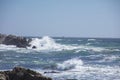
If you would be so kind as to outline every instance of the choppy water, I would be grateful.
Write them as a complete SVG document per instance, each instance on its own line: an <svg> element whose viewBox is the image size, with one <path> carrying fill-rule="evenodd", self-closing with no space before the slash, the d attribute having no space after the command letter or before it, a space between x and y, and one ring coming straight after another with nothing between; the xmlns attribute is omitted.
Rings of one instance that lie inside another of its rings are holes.
<svg viewBox="0 0 120 80"><path fill-rule="evenodd" d="M23 48L17 48L16 46L12 45L9 46L1 44L0 47L0 70L12 69L13 67L17 66L21 66L35 70L40 72L44 75L48 76L53 78L53 80L64 80L68 79L85 80L120 80L120 39L104 39L100 38L95 39L85 38L63 38L65 37L57 38L51 38L47 36L46 36L42 38L33 38L32 42L30 43L31 45L31 47ZM59 73L48 73L44 74L44 72L52 72L50 71L55 71ZM36 46L37 47L36 49L32 49L32 46Z"/></svg>

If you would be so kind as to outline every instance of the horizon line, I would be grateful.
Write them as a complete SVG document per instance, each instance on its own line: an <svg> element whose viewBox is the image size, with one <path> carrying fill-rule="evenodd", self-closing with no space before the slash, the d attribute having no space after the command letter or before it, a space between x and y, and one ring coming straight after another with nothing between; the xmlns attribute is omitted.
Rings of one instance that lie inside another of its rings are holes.
<svg viewBox="0 0 120 80"><path fill-rule="evenodd" d="M33 35L35 36L29 35L31 36L25 35L13 34L4 33L0 33L0 34L7 35L13 35L17 36L30 37L41 37L39 38L46 36L48 36L54 38L62 38L60 37L65 38L104 38L108 39L106 38L110 39L108 38L116 39L120 39L120 37L98 37L100 36L96 37L92 37L84 36L85 37L81 36L55 36L45 35L41 36Z"/></svg>

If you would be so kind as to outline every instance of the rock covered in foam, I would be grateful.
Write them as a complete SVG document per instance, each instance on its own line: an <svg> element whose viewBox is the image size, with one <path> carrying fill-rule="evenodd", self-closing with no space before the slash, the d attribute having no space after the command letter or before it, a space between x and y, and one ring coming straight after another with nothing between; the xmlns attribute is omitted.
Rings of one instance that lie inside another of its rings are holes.
<svg viewBox="0 0 120 80"><path fill-rule="evenodd" d="M16 67L11 71L2 71L4 72L0 71L0 80L53 80L51 78L43 76L43 75L39 73L29 69L27 69L20 67Z"/></svg>
<svg viewBox="0 0 120 80"><path fill-rule="evenodd" d="M17 36L13 35L8 35L0 34L0 44L11 45L16 45L17 47L26 48L28 46L30 46L29 43L31 40L29 38L28 40L24 37Z"/></svg>

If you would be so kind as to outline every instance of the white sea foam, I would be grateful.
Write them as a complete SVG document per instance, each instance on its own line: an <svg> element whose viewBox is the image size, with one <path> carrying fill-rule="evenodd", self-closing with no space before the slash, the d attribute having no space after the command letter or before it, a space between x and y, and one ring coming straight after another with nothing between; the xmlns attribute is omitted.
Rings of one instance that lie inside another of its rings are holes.
<svg viewBox="0 0 120 80"><path fill-rule="evenodd" d="M69 59L69 60L62 62L64 63L59 63L57 64L57 68L61 70L67 70L76 68L81 66L82 64L83 66L83 61L82 60L77 58L72 58L74 59Z"/></svg>
<svg viewBox="0 0 120 80"><path fill-rule="evenodd" d="M8 45L0 44L0 51L14 51L22 53L27 53L32 51L25 48L19 48L14 45Z"/></svg>
<svg viewBox="0 0 120 80"><path fill-rule="evenodd" d="M108 55L110 56L107 55L105 56L104 57L102 60L96 61L99 62L112 62L116 60L119 60L120 58L120 56L116 55Z"/></svg>
<svg viewBox="0 0 120 80"><path fill-rule="evenodd" d="M96 65L92 66L94 65L80 65L80 66L73 69L62 71L59 72L61 73L47 74L43 74L45 75L53 78L53 80L57 80L58 79L62 80L71 79L84 80L88 80L89 77L89 80L119 80L120 78L119 74L120 76L120 67L116 66L112 67L108 66Z"/></svg>
<svg viewBox="0 0 120 80"><path fill-rule="evenodd" d="M76 49L75 53L77 53L81 51L92 51L99 52L103 51L107 51L110 50L105 48L99 47L87 46L82 45L84 46L81 45L81 46L76 47Z"/></svg>
<svg viewBox="0 0 120 80"><path fill-rule="evenodd" d="M34 46L36 46L37 50L57 50L61 48L61 47L65 47L55 42L54 39L51 38L47 36L44 36L44 37L40 39L38 38L33 38L31 42L30 43L31 47L30 48L32 48Z"/></svg>
<svg viewBox="0 0 120 80"><path fill-rule="evenodd" d="M48 74L43 74L45 75L53 78L53 80L57 80L58 79L63 80L70 79L85 80L89 80L87 79L92 80L119 80L120 78L119 74L120 76L120 67L115 66L113 67L107 66L103 66L93 65L95 66L89 65L81 65L81 66L74 69L69 70L65 71L60 71L60 73Z"/></svg>
<svg viewBox="0 0 120 80"><path fill-rule="evenodd" d="M0 51L13 50L18 52L27 53L33 51L55 51L70 50L75 50L76 54L77 53L81 51L94 51L98 52L105 51L114 51L114 50L109 49L101 47L96 47L88 45L79 45L75 44L77 45L70 44L66 45L64 44L56 43L55 40L47 36L44 36L44 37L40 39L41 38L33 38L31 42L30 43L31 46L26 48L19 48L13 45L6 45L0 44ZM31 48L34 46L36 46L36 48L34 49ZM116 51L120 51L119 49L115 49L115 51Z"/></svg>
<svg viewBox="0 0 120 80"><path fill-rule="evenodd" d="M54 39L57 41L61 41L63 39Z"/></svg>
<svg viewBox="0 0 120 80"><path fill-rule="evenodd" d="M88 41L95 41L97 39L88 39Z"/></svg>
<svg viewBox="0 0 120 80"><path fill-rule="evenodd" d="M87 46L88 44L88 46L92 44L93 43L86 43Z"/></svg>
<svg viewBox="0 0 120 80"><path fill-rule="evenodd" d="M18 48L14 45L8 45L0 44L0 51L9 50L16 50Z"/></svg>
<svg viewBox="0 0 120 80"><path fill-rule="evenodd" d="M120 49L111 49L113 50L109 50L112 51L120 51Z"/></svg>
<svg viewBox="0 0 120 80"><path fill-rule="evenodd" d="M71 45L73 44L69 45L66 45L58 43L55 42L55 40L47 36L44 37L40 39L36 38L33 38L30 44L32 44L30 45L32 46L27 49L32 49L33 45L34 46L38 47L35 49L40 51L41 50L57 51L66 50L75 50L73 49L77 50L76 49L80 51L81 50L91 50L99 52L100 51L106 50L106 49L98 47L87 46L83 45Z"/></svg>

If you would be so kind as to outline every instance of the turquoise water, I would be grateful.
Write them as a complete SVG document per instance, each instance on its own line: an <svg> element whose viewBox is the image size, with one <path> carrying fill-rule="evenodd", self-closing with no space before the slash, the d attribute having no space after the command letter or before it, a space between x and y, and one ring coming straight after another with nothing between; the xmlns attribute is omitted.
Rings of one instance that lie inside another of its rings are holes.
<svg viewBox="0 0 120 80"><path fill-rule="evenodd" d="M53 80L64 80L68 79L85 80L119 80L120 78L120 39L116 39L92 38L67 38L61 37L55 38L51 38L47 36L40 38L33 38L32 42L30 43L31 45L31 47L23 48L17 48L16 46L12 45L9 46L1 44L0 47L0 70L6 70L11 69L16 66L23 66L23 67L32 69L42 73L42 74L53 78ZM35 49L30 48L33 46L37 46L37 48ZM59 72L57 73L49 73L49 72L53 72L51 71ZM44 73L44 72L48 72L48 73Z"/></svg>

